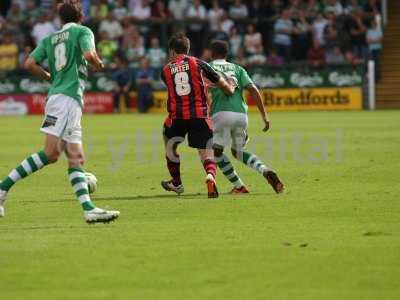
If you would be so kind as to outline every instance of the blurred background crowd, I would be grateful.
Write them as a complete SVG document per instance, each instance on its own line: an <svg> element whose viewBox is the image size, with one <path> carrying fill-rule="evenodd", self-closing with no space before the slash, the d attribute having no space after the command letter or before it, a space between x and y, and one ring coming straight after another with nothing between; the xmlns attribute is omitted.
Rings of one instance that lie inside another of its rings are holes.
<svg viewBox="0 0 400 300"><path fill-rule="evenodd" d="M255 0L251 1L239 0L211 0L207 1L193 0L82 0L86 16L86 24L93 29L97 38L97 47L106 64L111 68L123 62L134 68L139 66L143 58L148 58L151 68L158 68L165 62L167 54L165 50L166 40L171 33L184 30L192 40L192 53L208 61L210 54L206 46L210 40L215 38L228 40L231 46L231 59L244 65L265 64L278 65L299 61L317 65L336 63L359 63L369 57L376 59L382 46L382 36L380 10L380 3L376 0ZM56 1L48 0L3 0L1 5L0 30L0 70L16 70L26 56L40 40L60 28L60 21L56 15Z"/></svg>
<svg viewBox="0 0 400 300"><path fill-rule="evenodd" d="M207 46L212 39L223 39L229 42L231 48L230 59L245 66L266 65L279 67L288 64L306 64L315 68L327 64L360 64L371 58L376 61L379 75L379 58L382 47L381 6L379 0L207 0L81 0L86 14L85 25L89 26L95 33L99 53L105 62L108 69L114 70L113 77L121 86L120 93L127 93L134 75L136 84L148 86L151 78L156 78L161 67L167 59L166 44L169 36L176 31L185 31L192 42L192 53L206 61L210 61L210 53ZM42 38L60 29L61 25L56 13L57 1L49 0L2 0L0 4L0 71L18 70L27 56Z"/></svg>

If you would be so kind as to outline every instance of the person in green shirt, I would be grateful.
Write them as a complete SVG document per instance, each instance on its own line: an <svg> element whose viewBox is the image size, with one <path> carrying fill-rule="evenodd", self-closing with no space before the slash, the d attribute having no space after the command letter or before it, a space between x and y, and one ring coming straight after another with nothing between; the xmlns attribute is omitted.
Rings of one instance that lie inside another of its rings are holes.
<svg viewBox="0 0 400 300"><path fill-rule="evenodd" d="M82 145L82 132L81 125L82 109L84 105L83 95L87 73L88 61L97 70L102 70L105 66L98 56L95 48L94 35L90 29L79 24L83 19L82 7L79 1L69 0L60 5L58 13L64 25L61 30L43 39L26 60L25 68L38 77L51 82L45 109L45 118L41 128L42 132L46 134L46 139L44 149L26 158L21 164L11 171L7 177L0 184L0 217L5 217L4 205L8 192L15 183L39 170L45 166L56 162L63 151L67 155L69 168L68 172L70 181L74 191L84 211L84 217L87 223L109 222L119 217L119 211L107 211L96 207L90 198L87 179L83 169L84 157ZM39 65L46 60L48 61L49 72Z"/></svg>
<svg viewBox="0 0 400 300"><path fill-rule="evenodd" d="M221 90L210 85L210 92L212 101L211 110L214 134L213 139L213 144L214 152L217 164L225 176L234 186L231 192L235 194L248 193L248 190L236 172L229 159L224 153L224 148L230 144L232 153L234 157L248 166L262 174L277 193L283 192L284 186L277 176L276 172L267 166L254 154L244 149L248 140L247 127L248 129L248 117L247 115L248 107L243 97L244 90L247 90L255 101L260 112L264 125L264 131L268 131L270 126L270 122L264 107L261 94L244 68L236 64L226 61L229 51L228 42L217 40L212 42L211 47L212 57L213 61L210 64L215 70L225 76L227 80L235 84L236 88L233 95L227 95Z"/></svg>

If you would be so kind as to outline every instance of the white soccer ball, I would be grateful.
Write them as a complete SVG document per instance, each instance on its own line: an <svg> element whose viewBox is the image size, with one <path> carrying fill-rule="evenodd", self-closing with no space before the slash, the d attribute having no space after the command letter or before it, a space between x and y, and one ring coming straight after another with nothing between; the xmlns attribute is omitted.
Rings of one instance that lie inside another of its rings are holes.
<svg viewBox="0 0 400 300"><path fill-rule="evenodd" d="M89 194L93 194L97 189L97 183L98 181L95 175L91 173L87 172L86 171L85 175L88 186Z"/></svg>

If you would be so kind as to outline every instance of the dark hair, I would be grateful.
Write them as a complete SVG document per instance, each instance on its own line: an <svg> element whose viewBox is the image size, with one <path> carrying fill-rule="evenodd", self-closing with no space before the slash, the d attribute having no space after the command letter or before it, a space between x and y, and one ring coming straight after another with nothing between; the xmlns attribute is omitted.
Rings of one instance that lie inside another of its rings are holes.
<svg viewBox="0 0 400 300"><path fill-rule="evenodd" d="M61 20L64 24L72 22L76 23L80 23L82 20L83 16L83 12L82 7L80 1L74 0L65 0L64 3L60 4L58 10L59 15L61 19Z"/></svg>
<svg viewBox="0 0 400 300"><path fill-rule="evenodd" d="M168 43L168 46L169 50L173 50L178 54L188 54L190 49L190 41L185 35L181 33L182 34L176 34L171 37Z"/></svg>
<svg viewBox="0 0 400 300"><path fill-rule="evenodd" d="M225 58L228 56L229 50L229 46L227 42L222 40L214 40L213 42L212 40L211 47L212 56L215 60L215 58Z"/></svg>

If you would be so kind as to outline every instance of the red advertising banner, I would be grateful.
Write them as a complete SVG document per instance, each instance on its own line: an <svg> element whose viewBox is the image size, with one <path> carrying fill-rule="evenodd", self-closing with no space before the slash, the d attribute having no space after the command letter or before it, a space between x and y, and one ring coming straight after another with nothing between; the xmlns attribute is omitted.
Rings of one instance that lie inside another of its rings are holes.
<svg viewBox="0 0 400 300"><path fill-rule="evenodd" d="M43 94L11 94L7 95L0 95L0 115L20 115L33 114L35 115L44 113L44 107L47 96ZM85 105L84 112L97 114L106 113L113 113L113 98L111 93L87 93L84 98L85 100Z"/></svg>

